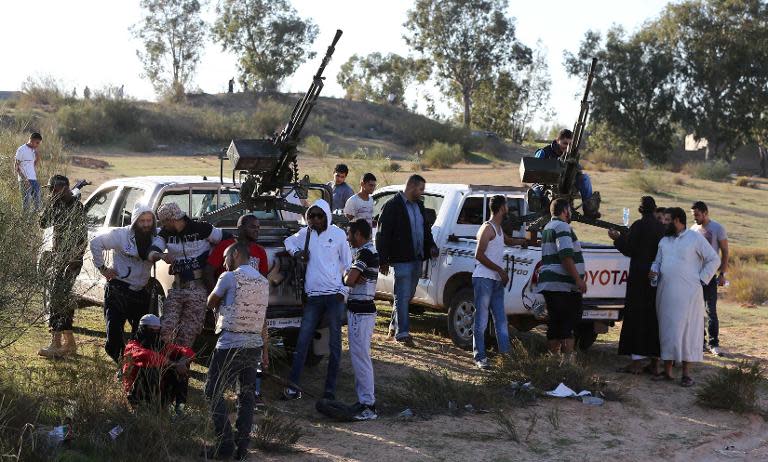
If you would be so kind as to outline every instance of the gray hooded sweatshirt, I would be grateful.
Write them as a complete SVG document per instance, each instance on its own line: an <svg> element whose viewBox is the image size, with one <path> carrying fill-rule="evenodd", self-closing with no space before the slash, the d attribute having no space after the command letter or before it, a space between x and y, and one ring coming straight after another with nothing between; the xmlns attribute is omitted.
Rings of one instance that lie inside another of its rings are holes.
<svg viewBox="0 0 768 462"><path fill-rule="evenodd" d="M328 223L327 229L319 234L316 230L312 230L309 243L309 262L307 266L305 281L305 292L310 296L334 295L339 293L347 295L348 290L343 283L343 274L351 266L351 251L344 231L331 223L331 211L328 203L322 199L317 199L307 211L307 214L312 207L318 207L325 213ZM304 249L308 228L304 227L295 234L285 239L285 248L291 255Z"/></svg>
<svg viewBox="0 0 768 462"><path fill-rule="evenodd" d="M146 205L136 204L132 214L131 225L111 230L96 236L89 242L94 265L97 269L104 264L104 251L113 251L112 267L118 275L117 279L128 284L131 290L138 291L145 287L150 277L153 263L140 257L133 227L140 216L147 212L152 214L154 230L150 250L159 251L165 243L157 236L156 227L156 218L152 209Z"/></svg>

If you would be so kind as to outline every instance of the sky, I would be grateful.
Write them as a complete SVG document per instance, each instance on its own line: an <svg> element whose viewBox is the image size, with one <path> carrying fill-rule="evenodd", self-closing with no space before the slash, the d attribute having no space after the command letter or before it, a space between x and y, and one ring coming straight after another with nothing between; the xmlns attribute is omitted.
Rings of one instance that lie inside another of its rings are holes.
<svg viewBox="0 0 768 462"><path fill-rule="evenodd" d="M0 9L5 20L0 32L2 67L0 74L0 90L18 90L28 76L51 76L62 82L67 89L76 88L80 96L85 85L93 89L109 85L125 85L125 95L141 99L154 99L153 87L142 75L142 66L136 54L141 42L132 37L129 28L142 18L138 0L0 0ZM516 35L520 41L533 48L540 39L548 53L548 63L552 80L551 97L556 113L554 122L568 126L573 124L578 113L578 99L583 86L583 79L569 78L563 69L563 51L576 51L586 30L605 31L614 24L623 26L628 31L636 30L644 22L657 16L668 2L659 0L583 0L521 1L509 0L509 15L516 18ZM344 93L335 78L340 66L353 54L364 55L375 51L408 55L410 50L402 38L407 13L414 1L394 0L290 0L300 15L313 20L319 27L320 33L312 48L318 52L318 57L302 65L283 85L283 91L304 92L337 28L344 31L332 61L324 73L327 77L323 96L343 97ZM193 84L207 94L226 91L228 79L236 75L236 57L225 52L208 38ZM210 0L205 7L204 20L214 22L216 0ZM434 86L411 90L411 97L425 92L439 96Z"/></svg>

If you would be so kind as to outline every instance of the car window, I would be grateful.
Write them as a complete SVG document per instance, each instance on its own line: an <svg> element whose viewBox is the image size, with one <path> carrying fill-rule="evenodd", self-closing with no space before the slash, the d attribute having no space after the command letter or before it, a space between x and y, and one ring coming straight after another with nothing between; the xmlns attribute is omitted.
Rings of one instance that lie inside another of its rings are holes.
<svg viewBox="0 0 768 462"><path fill-rule="evenodd" d="M392 192L387 192L374 197L373 216L377 221L380 214L385 203L389 201L398 191L390 191Z"/></svg>
<svg viewBox="0 0 768 462"><path fill-rule="evenodd" d="M427 220L432 226L436 220L438 214L440 210L444 197L439 195L429 194L425 194L423 197L423 201L425 209L425 215Z"/></svg>
<svg viewBox="0 0 768 462"><path fill-rule="evenodd" d="M99 192L89 199L85 207L87 219L88 227L91 230L99 228L105 225L106 218L116 194L117 188L110 188Z"/></svg>
<svg viewBox="0 0 768 462"><path fill-rule="evenodd" d="M163 205L169 203L176 203L182 211L184 211L189 214L189 198L190 198L188 190L177 190L175 191L169 191L165 192L161 198L159 203L158 208Z"/></svg>
<svg viewBox="0 0 768 462"><path fill-rule="evenodd" d="M470 197L465 199L457 219L457 224L464 225L480 225L483 223L484 213L484 197ZM490 211L487 211L485 216L490 217Z"/></svg>
<svg viewBox="0 0 768 462"><path fill-rule="evenodd" d="M114 214L110 220L110 226L115 227L123 227L131 224L132 217L132 213L137 202L143 199L145 195L145 191L139 188L125 187L123 189Z"/></svg>

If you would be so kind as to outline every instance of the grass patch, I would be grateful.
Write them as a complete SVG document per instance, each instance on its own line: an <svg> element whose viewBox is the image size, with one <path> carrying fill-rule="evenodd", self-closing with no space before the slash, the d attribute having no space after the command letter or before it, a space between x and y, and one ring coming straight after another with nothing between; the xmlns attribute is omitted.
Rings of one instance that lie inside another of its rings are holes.
<svg viewBox="0 0 768 462"><path fill-rule="evenodd" d="M447 370L424 372L415 370L403 379L399 387L383 389L387 405L399 411L405 408L409 408L418 413L428 415L460 412L468 405L478 409L499 405L498 390L488 386L453 379Z"/></svg>
<svg viewBox="0 0 768 462"><path fill-rule="evenodd" d="M689 172L691 176L695 178L719 182L728 181L730 177L730 166L724 161L718 160L713 162L703 162L691 163L685 166L684 170Z"/></svg>
<svg viewBox="0 0 768 462"><path fill-rule="evenodd" d="M455 164L464 160L464 151L461 145L455 144L450 144L439 142L433 142L431 146L427 149L426 149L421 157L421 159L425 166L432 168L448 168Z"/></svg>
<svg viewBox="0 0 768 462"><path fill-rule="evenodd" d="M304 432L295 419L288 419L269 410L257 425L257 430L252 436L252 442L253 446L268 452L287 452L293 450L293 447L304 434Z"/></svg>
<svg viewBox="0 0 768 462"><path fill-rule="evenodd" d="M319 136L314 135L306 138L304 141L302 150L315 156L322 159L329 155L330 151L329 144L323 141Z"/></svg>
<svg viewBox="0 0 768 462"><path fill-rule="evenodd" d="M657 195L669 195L670 187L669 183L661 176L660 172L633 172L627 179L628 185L645 193Z"/></svg>
<svg viewBox="0 0 768 462"><path fill-rule="evenodd" d="M768 301L768 273L757 266L757 262L753 257L746 261L738 259L730 266L728 277L730 282L730 286L728 290L729 295L738 302L748 304L761 304Z"/></svg>
<svg viewBox="0 0 768 462"><path fill-rule="evenodd" d="M757 410L757 393L758 387L765 377L765 367L756 361L752 362L745 360L733 367L721 368L716 375L705 382L697 394L697 403L708 408L731 410L740 413Z"/></svg>
<svg viewBox="0 0 768 462"><path fill-rule="evenodd" d="M749 177L747 177L741 176L743 177L738 177L735 182L735 186L750 188L755 189L759 189L758 184Z"/></svg>

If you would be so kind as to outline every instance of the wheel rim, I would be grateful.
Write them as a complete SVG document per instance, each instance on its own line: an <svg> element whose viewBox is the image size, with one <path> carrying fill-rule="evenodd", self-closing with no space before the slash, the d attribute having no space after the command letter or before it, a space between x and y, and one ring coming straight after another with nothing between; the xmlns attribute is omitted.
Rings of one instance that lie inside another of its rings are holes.
<svg viewBox="0 0 768 462"><path fill-rule="evenodd" d="M474 319L474 314L475 310L474 303L470 301L462 301L456 308L453 319L454 330L460 338L466 341L471 341L472 337L472 331Z"/></svg>

